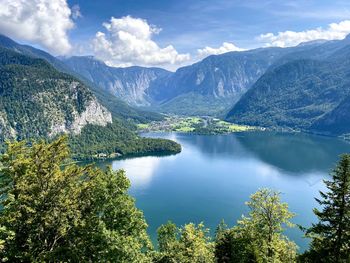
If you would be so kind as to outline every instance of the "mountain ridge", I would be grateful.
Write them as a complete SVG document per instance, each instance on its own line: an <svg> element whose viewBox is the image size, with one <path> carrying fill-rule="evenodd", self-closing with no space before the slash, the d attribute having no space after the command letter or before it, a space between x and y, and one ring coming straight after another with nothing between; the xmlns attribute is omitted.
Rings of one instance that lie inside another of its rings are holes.
<svg viewBox="0 0 350 263"><path fill-rule="evenodd" d="M349 68L350 48L350 42L347 38L340 41L330 41L314 47L307 53L288 54L289 59L283 58L284 62L279 61L265 73L228 113L226 119L233 122L242 123L266 127L283 127L310 131L332 135L337 135L350 131L348 126L341 124L349 115L347 99L350 95L350 72Z"/></svg>

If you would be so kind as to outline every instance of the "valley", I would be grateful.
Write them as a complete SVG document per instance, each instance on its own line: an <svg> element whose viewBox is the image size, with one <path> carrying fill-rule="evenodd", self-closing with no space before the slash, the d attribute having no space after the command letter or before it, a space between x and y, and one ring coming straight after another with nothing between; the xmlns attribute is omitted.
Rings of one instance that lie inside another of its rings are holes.
<svg viewBox="0 0 350 263"><path fill-rule="evenodd" d="M349 17L350 1L252 0L247 1L211 0L174 1L72 0L0 0L0 262L226 263L350 263L350 21Z"/></svg>

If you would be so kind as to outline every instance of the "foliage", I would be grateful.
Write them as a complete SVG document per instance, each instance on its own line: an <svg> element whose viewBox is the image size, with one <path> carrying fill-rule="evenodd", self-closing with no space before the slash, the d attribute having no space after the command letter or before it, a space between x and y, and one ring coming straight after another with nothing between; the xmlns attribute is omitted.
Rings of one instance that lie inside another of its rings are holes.
<svg viewBox="0 0 350 263"><path fill-rule="evenodd" d="M169 222L166 224L161 226L158 230L158 237L159 253L154 256L154 262L165 263L171 262L192 263L206 263L215 262L214 257L213 244L210 240L209 234L209 230L204 227L203 223L196 225L192 223L188 224L181 228L177 228L175 224Z"/></svg>
<svg viewBox="0 0 350 263"><path fill-rule="evenodd" d="M271 190L266 189L262 189L251 196L251 200L247 204L250 210L249 217L243 217L234 228L227 230L219 236L216 246L216 256L224 262L294 262L296 258L296 252L297 248L295 244L287 239L282 233L285 226L294 226L289 220L295 215L288 211L288 204L280 202L280 194Z"/></svg>
<svg viewBox="0 0 350 263"><path fill-rule="evenodd" d="M93 166L79 166L70 162L66 137L61 137L50 143L42 141L29 143L23 142L9 143L7 150L0 158L0 257L2 261L13 262L106 262L205 263L217 262L224 263L268 262L279 263L297 262L297 248L294 242L290 241L282 234L286 227L292 227L290 220L295 215L288 210L288 205L280 201L280 193L267 189L260 190L252 195L250 200L246 203L250 210L248 215L239 220L236 226L229 229L223 220L217 227L214 241L209 234L209 229L205 228L203 222L197 225L192 223L179 227L170 222L158 228L158 251L154 251L146 231L147 226L142 212L135 207L134 199L129 196L128 191L130 184L123 171L102 170ZM313 239L310 249L298 258L300 262L331 262L342 263L349 262L350 196L350 155L343 155L333 174L333 181L325 181L329 192L321 192L322 199L317 199L323 210L314 209L320 221L307 230L307 235Z"/></svg>
<svg viewBox="0 0 350 263"><path fill-rule="evenodd" d="M71 135L69 138L69 143L76 159L96 159L101 153L104 158L112 157L111 158L120 156L141 155L153 154L158 155L181 153L181 145L173 141L165 139L144 138L137 135L133 132L126 128L116 119L114 119L112 124L109 124L105 127L93 125L88 125L83 128L80 135Z"/></svg>
<svg viewBox="0 0 350 263"><path fill-rule="evenodd" d="M79 166L67 163L69 153L66 143L66 138L60 138L52 143L38 142L28 146L23 142L9 143L7 152L0 157L2 165L0 183L1 194L0 203L2 208L0 212L0 253L2 261L17 262L69 261L98 262L147 262L147 257L145 253L151 245L146 232L147 225L141 212L135 206L134 201L127 193L130 184L123 171L113 172L109 169L105 171L89 166Z"/></svg>
<svg viewBox="0 0 350 263"><path fill-rule="evenodd" d="M334 262L338 263L343 262L350 262L350 155L343 155L333 172L331 181L325 181L328 191L326 192L320 192L321 196L321 199L316 199L322 208L322 210L314 209L314 213L318 218L318 223L313 224L311 228L307 230L307 235L312 238L311 248L302 258L311 262Z"/></svg>

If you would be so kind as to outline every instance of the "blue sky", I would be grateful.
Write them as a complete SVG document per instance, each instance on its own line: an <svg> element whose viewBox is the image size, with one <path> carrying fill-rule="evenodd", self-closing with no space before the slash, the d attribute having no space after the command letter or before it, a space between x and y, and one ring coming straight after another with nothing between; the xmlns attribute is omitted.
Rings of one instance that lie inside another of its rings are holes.
<svg viewBox="0 0 350 263"><path fill-rule="evenodd" d="M292 46L301 42L319 38L332 39L340 39L350 32L350 1L337 0L333 1L317 0L294 1L260 0L243 1L227 0L204 1L196 0L98 0L20 0L0 0L0 33L7 34L19 41L36 45L57 55L91 54L114 66L128 66L136 64L147 66L159 66L171 69L194 62L208 55L266 46ZM40 15L35 13L39 4L45 6ZM28 22L27 14L32 14L31 27L25 26ZM126 39L119 32L127 32ZM45 12L48 18L42 19ZM21 19L10 20L16 16Z"/></svg>
<svg viewBox="0 0 350 263"><path fill-rule="evenodd" d="M111 17L119 17L130 15L134 17L146 19L149 23L162 28L162 32L154 38L161 46L172 44L181 52L189 52L204 46L219 46L225 41L234 43L238 46L245 48L256 47L262 45L254 39L259 35L264 33L290 30L301 31L327 25L334 22L350 19L350 1L279 1L265 1L261 0L249 1L222 0L208 1L193 0L177 1L169 0L165 1L157 0L130 0L88 1L84 0L76 1L69 1L70 5L79 4L83 18L77 21L77 29L71 32L77 34L75 38L88 40L97 30L101 30L101 25Z"/></svg>

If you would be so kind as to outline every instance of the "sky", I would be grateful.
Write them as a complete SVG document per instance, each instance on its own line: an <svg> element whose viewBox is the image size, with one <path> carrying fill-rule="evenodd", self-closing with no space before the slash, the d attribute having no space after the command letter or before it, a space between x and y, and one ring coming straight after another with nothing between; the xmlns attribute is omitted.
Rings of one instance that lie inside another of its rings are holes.
<svg viewBox="0 0 350 263"><path fill-rule="evenodd" d="M294 46L304 42L319 39L343 39L350 31L350 1L340 0L305 0L301 1L289 0L248 0L242 1L228 0L87 0L0 0L0 32L21 43L33 45L56 55L70 56L75 55L92 55L111 66L122 67L136 65L149 67L154 66L173 70L200 60L209 55L235 51L241 51L261 47L277 46L282 47Z"/></svg>

